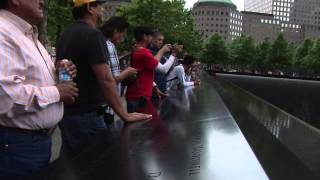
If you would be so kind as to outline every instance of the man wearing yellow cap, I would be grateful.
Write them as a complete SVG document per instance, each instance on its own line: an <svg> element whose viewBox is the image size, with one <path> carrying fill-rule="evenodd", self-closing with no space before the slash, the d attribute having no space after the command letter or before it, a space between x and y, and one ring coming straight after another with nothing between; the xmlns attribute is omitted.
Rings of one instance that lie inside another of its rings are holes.
<svg viewBox="0 0 320 180"><path fill-rule="evenodd" d="M105 48L105 40L103 34L97 28L101 21L102 17L102 4L106 0L74 0L73 15L76 21L65 31L58 42L57 51L57 59L69 59L73 61L77 67L78 72L75 81L78 85L79 91L79 96L73 105L65 106L65 113L60 125L63 143L62 148L64 155L74 154L78 152L83 143L89 142L94 135L107 130L103 117L104 111L100 115L101 105L106 103L113 108L116 113L126 122L132 122L151 118L150 115L135 113L128 113L122 105L120 98L116 90L116 84L109 67L107 64L107 58Z"/></svg>

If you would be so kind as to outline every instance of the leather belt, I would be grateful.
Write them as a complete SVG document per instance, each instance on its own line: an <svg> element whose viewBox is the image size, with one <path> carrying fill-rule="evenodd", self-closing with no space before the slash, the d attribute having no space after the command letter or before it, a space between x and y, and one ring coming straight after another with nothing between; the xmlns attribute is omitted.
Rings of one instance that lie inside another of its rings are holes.
<svg viewBox="0 0 320 180"><path fill-rule="evenodd" d="M7 131L19 133L31 135L46 135L51 136L53 133L56 127L56 126L52 128L46 129L31 130L18 128L11 127L7 127L0 125L0 129L7 130Z"/></svg>

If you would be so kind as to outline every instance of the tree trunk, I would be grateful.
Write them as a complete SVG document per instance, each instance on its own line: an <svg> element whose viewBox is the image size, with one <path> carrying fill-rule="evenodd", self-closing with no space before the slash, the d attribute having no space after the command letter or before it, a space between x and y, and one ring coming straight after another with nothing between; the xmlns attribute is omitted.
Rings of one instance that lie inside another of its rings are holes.
<svg viewBox="0 0 320 180"><path fill-rule="evenodd" d="M48 38L47 26L48 14L48 0L44 0L44 16L43 20L39 25L38 27L39 31L39 41L47 48L48 48L50 44Z"/></svg>

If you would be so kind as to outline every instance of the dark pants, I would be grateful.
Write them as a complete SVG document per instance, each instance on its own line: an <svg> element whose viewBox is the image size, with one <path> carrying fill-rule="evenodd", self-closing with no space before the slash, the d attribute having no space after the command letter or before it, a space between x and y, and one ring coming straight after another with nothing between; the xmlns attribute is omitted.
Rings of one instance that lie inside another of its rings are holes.
<svg viewBox="0 0 320 180"><path fill-rule="evenodd" d="M79 113L75 114L65 113L63 118L59 125L61 131L62 139L61 155L74 155L81 151L82 148L87 146L95 135L102 133L107 133L107 128L102 115L100 115L96 112L92 112L88 113Z"/></svg>
<svg viewBox="0 0 320 180"><path fill-rule="evenodd" d="M151 101L150 98L142 96L139 99L135 100L127 100L127 111L130 113L137 112L144 113L145 109Z"/></svg>
<svg viewBox="0 0 320 180"><path fill-rule="evenodd" d="M37 171L45 166L49 163L51 154L51 136L44 134L31 134L20 132L16 132L6 129L0 128L0 180L20 180L25 179L33 173Z"/></svg>
<svg viewBox="0 0 320 180"><path fill-rule="evenodd" d="M108 127L112 124L114 123L114 115L107 113L105 113L104 116L104 121L107 127Z"/></svg>
<svg viewBox="0 0 320 180"><path fill-rule="evenodd" d="M139 101L127 101L127 109L128 113L138 112L137 111L141 108L140 107Z"/></svg>

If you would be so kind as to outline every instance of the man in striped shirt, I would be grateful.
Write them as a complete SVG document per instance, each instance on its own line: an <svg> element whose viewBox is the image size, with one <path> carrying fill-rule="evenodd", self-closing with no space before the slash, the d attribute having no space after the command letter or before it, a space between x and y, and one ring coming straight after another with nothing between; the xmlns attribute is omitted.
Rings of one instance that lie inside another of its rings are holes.
<svg viewBox="0 0 320 180"><path fill-rule="evenodd" d="M126 68L126 69L121 72L116 46L123 42L125 37L126 32L129 26L129 25L125 18L116 16L114 16L104 23L101 29L106 39L106 46L107 62L109 66L115 81L117 84L117 90L120 96L121 84L121 82L125 80L130 78L134 78L137 74L137 70L131 67ZM111 107L107 107L105 116L104 117L105 121L107 125L111 124L114 120L114 112L112 108Z"/></svg>
<svg viewBox="0 0 320 180"><path fill-rule="evenodd" d="M72 103L78 95L78 90L75 83L57 84L55 66L47 52L38 39L37 30L35 26L43 19L43 8L44 4L43 0L1 0L0 3L0 179L26 179L27 176L44 166L49 162L51 153L51 139L50 135L57 123L61 120L63 113L63 106L62 102ZM75 66L68 63L69 72L75 77Z"/></svg>

